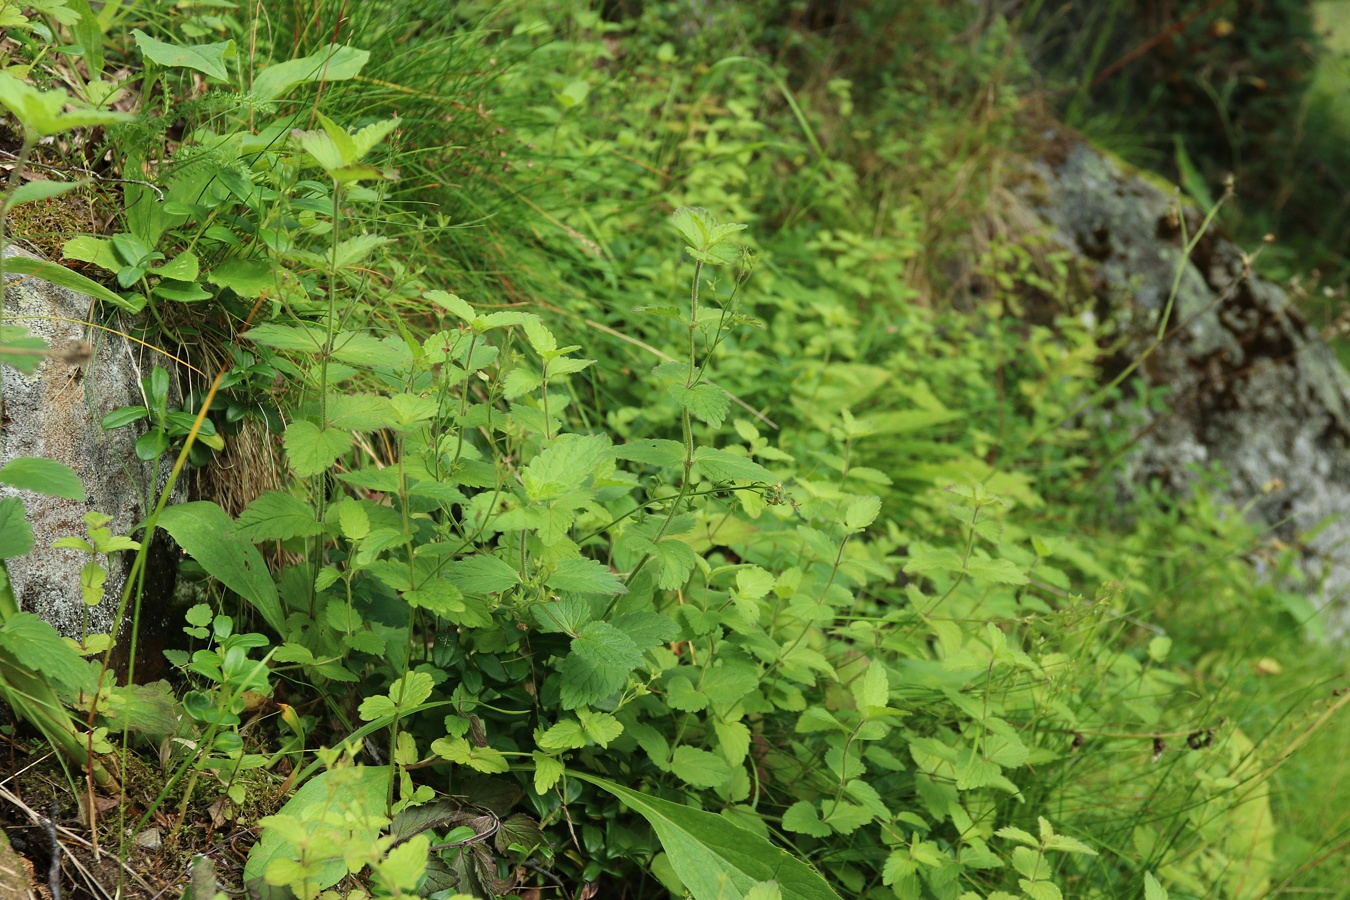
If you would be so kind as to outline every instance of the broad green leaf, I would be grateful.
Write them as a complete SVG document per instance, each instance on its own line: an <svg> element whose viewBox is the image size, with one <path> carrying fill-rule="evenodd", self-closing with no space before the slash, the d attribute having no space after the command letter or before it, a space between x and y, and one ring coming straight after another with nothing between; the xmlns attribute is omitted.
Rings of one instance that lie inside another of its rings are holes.
<svg viewBox="0 0 1350 900"><path fill-rule="evenodd" d="M248 540L231 534L235 522L219 507L210 501L197 501L168 507L160 515L158 523L208 574L250 602L268 625L280 634L285 634L284 616L276 587L260 553Z"/></svg>
<svg viewBox="0 0 1350 900"><path fill-rule="evenodd" d="M24 508L21 500L16 497L0 498L0 560L23 556L32 551L34 544L33 531L24 516Z"/></svg>
<svg viewBox="0 0 1350 900"><path fill-rule="evenodd" d="M231 530L231 535L256 543L267 541L283 541L298 537L308 537L322 533L323 527L316 519L316 512L310 504L287 491L269 491L258 497L240 514Z"/></svg>
<svg viewBox="0 0 1350 900"><path fill-rule="evenodd" d="M0 651L10 654L22 665L57 683L69 694L84 684L90 675L88 666L78 653L62 639L53 627L34 614L20 611L0 624Z"/></svg>
<svg viewBox="0 0 1350 900"><path fill-rule="evenodd" d="M136 44L146 58L162 66L173 68L186 68L196 70L222 81L229 81L229 76L223 60L236 55L235 44L232 40L212 44L184 45L166 43L153 38L139 29L132 29Z"/></svg>
<svg viewBox="0 0 1350 900"><path fill-rule="evenodd" d="M683 466L685 455L684 446L677 441L657 439L639 439L614 447L615 455L619 458L669 468L679 468Z"/></svg>
<svg viewBox="0 0 1350 900"><path fill-rule="evenodd" d="M276 349L309 353L317 353L324 345L327 339L327 333L317 325L285 325L273 323L262 323L251 328L241 336L251 342Z"/></svg>
<svg viewBox="0 0 1350 900"><path fill-rule="evenodd" d="M269 263L265 260L232 258L215 265L206 276L207 281L220 287L232 290L240 297L251 299L260 297L264 292L277 289L278 277Z"/></svg>
<svg viewBox="0 0 1350 900"><path fill-rule="evenodd" d="M20 490L31 491L61 498L83 502L86 498L83 486L78 476L71 468L61 463L43 458L22 457L14 459L0 467L0 482Z"/></svg>
<svg viewBox="0 0 1350 900"><path fill-rule="evenodd" d="M75 128L119 123L134 120L130 114L85 108L66 109L73 99L62 89L40 90L18 79L6 72L0 71L0 104L7 108L30 135L36 137L47 137ZM19 257L6 260L7 267Z"/></svg>
<svg viewBox="0 0 1350 900"><path fill-rule="evenodd" d="M142 296L129 300L124 298L82 275L55 263L23 256L11 256L6 258L4 264L7 275L14 274L45 280L55 285L110 303L119 308L134 313L139 312L146 302Z"/></svg>
<svg viewBox="0 0 1350 900"><path fill-rule="evenodd" d="M255 78L252 88L253 93L262 100L276 99L296 85L321 81L328 82L351 79L357 76L369 58L368 51L330 44L325 50L308 56L274 64L265 69Z"/></svg>
<svg viewBox="0 0 1350 900"><path fill-rule="evenodd" d="M775 577L769 572L758 566L751 565L738 570L736 574L737 593L742 597L755 600L765 597L776 583Z"/></svg>
<svg viewBox="0 0 1350 900"><path fill-rule="evenodd" d="M695 461L706 477L716 481L742 481L774 484L779 480L769 471L747 457L734 454L724 450L707 447L699 447L695 453Z"/></svg>
<svg viewBox="0 0 1350 900"><path fill-rule="evenodd" d="M612 624L594 621L587 624L571 642L571 652L564 658L561 668L561 701L564 709L572 709L597 702L615 693L626 686L629 673L644 662L642 653L631 639Z"/></svg>
<svg viewBox="0 0 1350 900"><path fill-rule="evenodd" d="M701 711L707 707L708 699L704 694L696 690L688 677L683 675L676 675L669 678L666 685L666 705L673 709L689 712Z"/></svg>
<svg viewBox="0 0 1350 900"><path fill-rule="evenodd" d="M1169 900L1169 893L1151 872L1146 872L1144 877L1145 887L1145 900Z"/></svg>
<svg viewBox="0 0 1350 900"><path fill-rule="evenodd" d="M44 354L48 349L48 345L43 339L33 336L24 328L7 325L0 325L0 364L8 365L25 374L30 374L36 371L45 358Z"/></svg>
<svg viewBox="0 0 1350 900"><path fill-rule="evenodd" d="M324 771L305 782L275 815L261 819L263 830L259 840L250 851L243 875L245 886L263 896L267 896L263 877L273 862L299 859L298 839L302 839L309 831L303 823L321 821L326 816L345 810L351 813L350 823L356 830L355 838L373 845L385 823L386 800L390 782L390 766L372 767L357 766ZM322 888L332 887L347 874L342 847L338 847L334 858L324 861L313 883ZM286 828L288 819L300 827L296 829Z"/></svg>
<svg viewBox="0 0 1350 900"><path fill-rule="evenodd" d="M745 893L745 900L782 900L782 892L776 882L772 881L765 881L757 884Z"/></svg>
<svg viewBox="0 0 1350 900"><path fill-rule="evenodd" d="M818 873L806 863L769 843L765 838L740 828L721 816L634 791L587 773L574 772L568 775L588 782L614 795L651 824L680 879L696 900L744 900L746 894L764 881L776 881L784 900L838 900L838 896Z"/></svg>
<svg viewBox="0 0 1350 900"><path fill-rule="evenodd" d="M10 202L10 208L24 203L53 198L74 189L88 185L88 181L59 182L55 181L30 181L18 186L11 195Z"/></svg>
<svg viewBox="0 0 1350 900"><path fill-rule="evenodd" d="M351 433L335 428L320 429L316 424L307 420L291 422L283 438L287 458L295 474L301 478L319 475L327 471L340 456L350 448L352 440Z"/></svg>
<svg viewBox="0 0 1350 900"><path fill-rule="evenodd" d="M176 302L190 303L211 299L213 295L193 282L165 281L161 282L152 289L151 293L156 296Z"/></svg>
<svg viewBox="0 0 1350 900"><path fill-rule="evenodd" d="M103 418L99 426L105 430L110 430L123 427L134 422L144 419L149 415L149 410L144 405L118 408Z"/></svg>

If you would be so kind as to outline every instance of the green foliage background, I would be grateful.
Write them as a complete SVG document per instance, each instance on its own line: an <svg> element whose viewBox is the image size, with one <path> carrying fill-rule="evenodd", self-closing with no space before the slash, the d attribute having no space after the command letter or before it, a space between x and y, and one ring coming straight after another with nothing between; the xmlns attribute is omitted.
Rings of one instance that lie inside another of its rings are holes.
<svg viewBox="0 0 1350 900"><path fill-rule="evenodd" d="M59 695L100 732L71 727L76 766L107 738L181 737L156 803L187 823L205 794L262 835L240 879L255 896L497 895L522 886L697 897L1266 897L1344 883L1343 660L1308 635L1318 624L1290 555L1202 483L1190 497L1118 496L1114 464L1133 435L1100 425L1104 406L1128 423L1131 400L1099 389L1099 344L1069 259L1001 218L1007 170L1036 144L1023 113L1036 78L1019 21L959 3L762 3L325 4L270 10L154 4L3 6L17 35L6 66L33 91L92 110L122 98L138 115L90 136L115 162L124 213L105 234L61 235L64 258L100 279L107 303L142 313L154 341L189 348L214 381L189 385L180 411L151 376L146 402L103 423L145 431L137 452L199 464L251 427L271 430L289 475L232 516L210 499L156 510L136 537L162 527L186 550L197 585L172 686L131 687L57 643L3 679L59 658L71 667ZM90 522L91 566L114 539ZM37 128L31 107L5 99L17 125ZM12 612L4 631L34 627Z"/></svg>

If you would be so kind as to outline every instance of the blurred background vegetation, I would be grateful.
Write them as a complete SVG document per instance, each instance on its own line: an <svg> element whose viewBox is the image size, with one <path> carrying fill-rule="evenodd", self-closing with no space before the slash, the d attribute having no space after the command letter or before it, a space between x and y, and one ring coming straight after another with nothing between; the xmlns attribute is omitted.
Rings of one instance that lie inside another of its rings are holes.
<svg viewBox="0 0 1350 900"><path fill-rule="evenodd" d="M165 183L189 183L193 166L212 165L267 186L214 198L241 245L288 273L297 309L319 292L313 257L297 263L250 231L252 221L315 221L324 185L280 185L219 137L302 124L309 103L346 127L401 117L387 151L400 179L353 200L342 227L388 237L352 292L352 321L383 335L435 332L439 316L425 289L448 288L481 309L532 311L595 365L557 389L567 429L628 441L679 436L680 407L644 373L681 353L689 331L663 310L688 296L688 275L666 222L688 204L741 224L758 266L737 312L747 320L719 346L711 377L741 404L707 430L707 442L753 445L801 501L778 518L711 497L693 511L765 535L730 549L695 536L689 542L723 573L748 560L783 569L776 533L836 526L843 498L878 495L884 514L870 534L846 541L858 580L845 606L793 634L843 672L866 653L885 665L907 717L872 774L893 815L888 828L792 828L788 813L825 764L849 751L797 718L804 705L847 712L854 700L814 671L768 699L777 663L762 670L754 807L661 769L630 738L572 760L660 795L736 815L813 862L848 896L1012 896L1016 873L962 863L972 833L995 845L994 824L1036 829L1040 814L1101 852L1063 865L1064 896L1139 897L1155 871L1177 897L1343 896L1350 876L1350 725L1327 714L1346 675L1344 649L1321 641L1313 584L1296 573L1296 554L1222 495L1223 472L1205 472L1185 498L1146 484L1121 497L1113 479L1133 439L1131 406L1161 399L1107 391L1112 427L1080 414L1113 337L1097 331L1089 293L1014 192L1026 166L1069 128L1210 206L1235 184L1219 222L1244 247L1278 237L1259 262L1270 277L1290 284L1318 325L1340 319L1350 264L1350 3L1288 0L611 0L602 2L324 0L267 7L153 2L125 5L107 34L109 60L138 66L131 26L183 44L235 39L254 65L314 54L335 41L371 51L360 77L325 85L302 103L242 106L248 95L167 74L140 99L154 114L114 131L112 145L126 160L161 160ZM607 878L636 898L681 888L651 839L614 800L572 783L577 837L546 791L532 802L561 849L548 865L570 885ZM462 628L446 675L495 746L514 752L534 747L533 724L493 706L563 716L521 688L525 618L497 609L492 625ZM919 772L915 746L952 750L982 736L991 711L1015 724L1036 762L1013 765L1022 795L981 785L961 795ZM155 309L164 343L226 346L254 303L202 280L213 302ZM289 689L312 700L311 736L340 741L358 696L306 671ZM701 754L724 749L710 724L663 706L666 688L655 682L642 714ZM1004 640L1040 661L957 683L942 661ZM254 384L241 377L237 408L293 408L303 389L298 367L277 366ZM917 558L968 558L1030 572L1027 588L912 567ZM404 674L386 658L341 647L337 664L372 697ZM979 485L1004 499L980 526L946 484ZM632 510L594 521L586 552L611 560L609 534ZM889 858L940 846L941 859L898 878ZM418 740L445 735L442 715L408 722ZM715 603L691 641L721 630ZM236 368L276 362L257 346ZM724 608L730 587L702 585ZM719 652L740 653L732 628ZM382 465L390 449L362 448Z"/></svg>

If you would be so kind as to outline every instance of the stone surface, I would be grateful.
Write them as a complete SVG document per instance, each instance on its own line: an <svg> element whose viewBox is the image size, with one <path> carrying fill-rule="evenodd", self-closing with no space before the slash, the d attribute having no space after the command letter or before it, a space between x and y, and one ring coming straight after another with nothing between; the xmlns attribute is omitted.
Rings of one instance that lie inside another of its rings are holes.
<svg viewBox="0 0 1350 900"><path fill-rule="evenodd" d="M159 468L137 459L132 447L143 429L136 425L105 432L99 420L117 408L143 404L140 381L156 363L174 371L167 357L116 334L117 322L106 322L113 332L85 326L98 313L91 298L40 280L6 274L4 321L25 327L55 350L31 376L0 365L0 465L16 457L42 457L67 464L81 477L89 499L82 503L0 487L0 496L21 495L37 546L31 554L7 562L20 607L39 615L65 635L78 638L86 629L86 608L81 597L80 572L89 556L78 551L51 549L58 538L85 535L84 513L95 510L112 516L113 534L133 533L155 495L165 485L171 460L162 460ZM87 633L110 633L132 558L130 552L108 559L109 575L103 602L88 610ZM172 592L173 563L162 547L147 570L147 597ZM145 612L162 616L165 608L151 603ZM22 251L6 248L6 256Z"/></svg>
<svg viewBox="0 0 1350 900"><path fill-rule="evenodd" d="M1055 228L1057 239L1096 270L1098 295L1105 314L1116 321L1128 343L1115 362L1114 376L1152 344L1175 283L1176 293L1164 340L1133 376L1152 386L1170 386L1167 411L1151 414L1128 467L1132 484L1158 477L1171 490L1184 491L1195 474L1187 466L1221 464L1230 477L1230 498L1291 541L1332 517L1341 517L1306 541L1305 570L1321 587L1330 632L1350 632L1350 492L1350 376L1314 330L1305 323L1282 288L1248 272L1240 249L1222 238L1206 236L1185 261L1178 213L1172 195L1081 142L1075 142L1040 164L1031 202ZM1188 234L1195 234L1201 218L1194 209L1184 212Z"/></svg>

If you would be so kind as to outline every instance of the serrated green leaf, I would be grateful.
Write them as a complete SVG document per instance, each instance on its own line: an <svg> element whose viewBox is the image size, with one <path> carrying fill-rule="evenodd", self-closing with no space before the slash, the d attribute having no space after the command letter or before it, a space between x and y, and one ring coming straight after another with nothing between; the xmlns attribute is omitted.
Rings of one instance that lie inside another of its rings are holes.
<svg viewBox="0 0 1350 900"><path fill-rule="evenodd" d="M607 713L591 711L585 708L579 708L576 712L584 734L592 741L600 746L605 748L624 731L623 726L616 717Z"/></svg>
<svg viewBox="0 0 1350 900"><path fill-rule="evenodd" d="M298 537L314 536L322 532L323 527L316 519L315 510L306 502L288 492L282 491L269 491L258 497L240 514L229 534L256 543L275 540L283 541Z"/></svg>
<svg viewBox="0 0 1350 900"><path fill-rule="evenodd" d="M732 767L738 767L742 765L748 755L751 739L750 729L743 721L725 722L718 719L713 722L715 732L718 738L718 744L724 756Z"/></svg>
<svg viewBox="0 0 1350 900"><path fill-rule="evenodd" d="M864 496L851 501L845 513L845 526L852 531L860 531L871 525L876 518L880 511L881 503L880 498L875 496Z"/></svg>
<svg viewBox="0 0 1350 900"><path fill-rule="evenodd" d="M777 883L773 881L759 882L744 894L744 900L782 900L782 892Z"/></svg>
<svg viewBox="0 0 1350 900"><path fill-rule="evenodd" d="M1144 876L1145 886L1145 900L1169 900L1169 892L1165 889L1151 872L1146 872Z"/></svg>
<svg viewBox="0 0 1350 900"><path fill-rule="evenodd" d="M673 709L689 712L696 712L705 709L708 703L707 697L695 689L689 678L683 675L676 675L668 679L666 687L666 705Z"/></svg>
<svg viewBox="0 0 1350 900"><path fill-rule="evenodd" d="M522 473L522 482L531 501L555 500L568 493L576 491L599 467L614 456L608 435L590 435L564 434L555 439L553 443L530 462Z"/></svg>
<svg viewBox="0 0 1350 900"><path fill-rule="evenodd" d="M627 590L621 579L606 566L598 561L590 558L574 557L560 561L553 573L546 578L545 584L555 590L579 593L594 593L610 595L626 593Z"/></svg>
<svg viewBox="0 0 1350 900"><path fill-rule="evenodd" d="M543 795L550 791L561 778L565 771L565 767L561 760L535 750L532 755L535 765L535 770L533 774L533 784L536 794Z"/></svg>
<svg viewBox="0 0 1350 900"><path fill-rule="evenodd" d="M589 742L579 721L575 719L564 719L551 726L538 740L538 746L543 749L548 750L560 751L585 747Z"/></svg>
<svg viewBox="0 0 1350 900"><path fill-rule="evenodd" d="M462 593L454 584L443 578L431 578L421 583L417 589L404 591L403 598L410 606L427 610L436 616L449 618L465 611L467 607Z"/></svg>
<svg viewBox="0 0 1350 900"><path fill-rule="evenodd" d="M1054 834L1047 837L1044 844L1046 850L1089 855L1098 855L1096 850L1082 842L1062 834Z"/></svg>
<svg viewBox="0 0 1350 900"><path fill-rule="evenodd" d="M864 674L853 683L853 692L858 709L865 712L869 708L887 706L889 699L889 681L884 666L874 659L869 664Z"/></svg>
<svg viewBox="0 0 1350 900"><path fill-rule="evenodd" d="M334 428L320 430L319 426L307 420L291 422L283 437L283 443L290 466L298 477L312 477L326 472L341 455L350 449L352 438L349 432Z"/></svg>
<svg viewBox="0 0 1350 900"><path fill-rule="evenodd" d="M732 777L732 769L725 759L708 751L683 745L675 749L671 762L672 772L683 781L696 787L711 788L717 787L727 782Z"/></svg>
<svg viewBox="0 0 1350 900"><path fill-rule="evenodd" d="M675 639L679 633L679 626L666 615L649 611L636 611L621 615L612 620L612 624L629 637L640 650L645 651L665 644Z"/></svg>
<svg viewBox="0 0 1350 900"><path fill-rule="evenodd" d="M822 820L834 831L841 834L851 834L859 828L871 822L874 816L870 809L844 801L827 800L824 804Z"/></svg>
<svg viewBox="0 0 1350 900"><path fill-rule="evenodd" d="M1039 847L1040 843L1039 839L1022 829L1010 826L1006 826L996 831L995 835L1005 839L1014 841L1029 847Z"/></svg>
<svg viewBox="0 0 1350 900"><path fill-rule="evenodd" d="M1000 584L1021 585L1029 583L1029 578L1024 570L1009 560L1003 559L991 559L971 557L967 563L967 571L972 577Z"/></svg>
<svg viewBox="0 0 1350 900"><path fill-rule="evenodd" d="M812 803L803 800L795 802L785 812L782 818L782 827L788 831L810 835L819 838L828 837L831 833L831 828L821 821L817 809Z"/></svg>
<svg viewBox="0 0 1350 900"><path fill-rule="evenodd" d="M561 701L564 709L572 709L593 703L612 695L626 686L629 674L644 661L642 653L629 637L609 623L593 621L587 624L571 642L571 651L564 659L562 665Z"/></svg>
<svg viewBox="0 0 1350 900"><path fill-rule="evenodd" d="M490 555L480 554L458 560L447 568L447 576L465 595L483 595L506 591L520 582L519 576L515 569L503 560Z"/></svg>
<svg viewBox="0 0 1350 900"><path fill-rule="evenodd" d="M716 703L727 706L739 700L760 686L761 681L760 668L752 663L734 660L729 660L705 669L701 680L701 691Z"/></svg>
<svg viewBox="0 0 1350 900"><path fill-rule="evenodd" d="M1054 883L1046 881L1033 882L1027 879L1020 879L1019 884L1030 900L1063 900L1061 891Z"/></svg>
<svg viewBox="0 0 1350 900"><path fill-rule="evenodd" d="M11 614L0 626L0 651L10 655L23 666L60 686L67 695L82 686L89 677L88 666L76 651L62 639L53 627L34 614L25 612Z"/></svg>
<svg viewBox="0 0 1350 900"><path fill-rule="evenodd" d="M720 427L729 410L729 402L726 392L720 388L705 382L689 388L679 384L670 384L667 390L683 408L687 409L691 415L714 428Z"/></svg>
<svg viewBox="0 0 1350 900"><path fill-rule="evenodd" d="M479 747L460 737L438 738L432 742L431 750L439 756L452 762L468 766L476 771L486 774L497 774L509 771L510 766L504 755L499 751L490 747Z"/></svg>
<svg viewBox="0 0 1350 900"><path fill-rule="evenodd" d="M735 481L765 483L777 483L774 475L762 466L747 457L734 454L724 450L707 447L699 447L695 453L695 461L705 476L716 481Z"/></svg>

